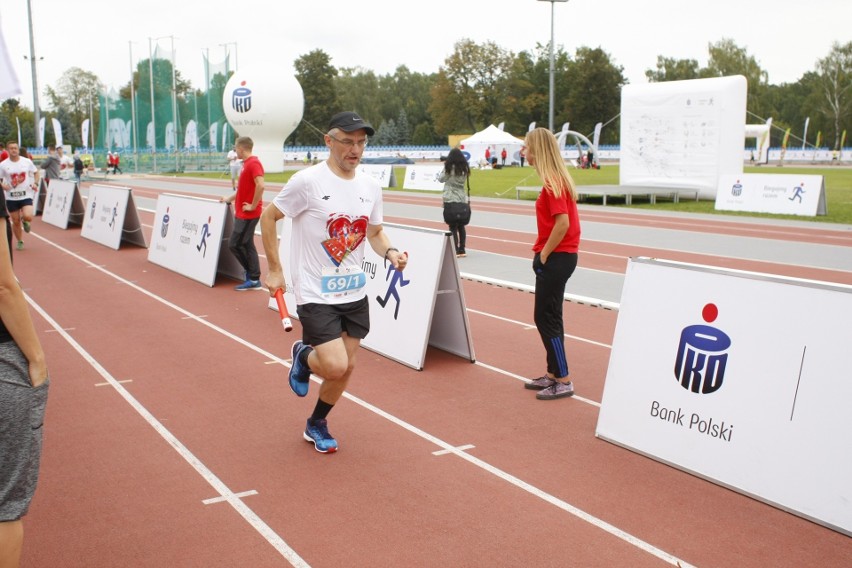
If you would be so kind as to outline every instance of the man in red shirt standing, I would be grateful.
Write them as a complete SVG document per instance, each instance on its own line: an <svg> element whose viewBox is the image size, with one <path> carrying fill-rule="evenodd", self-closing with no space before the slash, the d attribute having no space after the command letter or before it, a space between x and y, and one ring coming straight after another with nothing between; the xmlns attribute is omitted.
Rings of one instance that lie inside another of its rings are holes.
<svg viewBox="0 0 852 568"><path fill-rule="evenodd" d="M239 178L236 192L220 199L221 202L234 203L235 222L229 241L229 248L246 272L246 280L234 288L238 291L255 290L263 289L260 280L260 269L258 253L254 241L254 233L262 212L262 196L264 189L264 169L259 159L252 155L253 141L248 137L239 137L236 141L235 146L238 157L242 162L242 170Z"/></svg>

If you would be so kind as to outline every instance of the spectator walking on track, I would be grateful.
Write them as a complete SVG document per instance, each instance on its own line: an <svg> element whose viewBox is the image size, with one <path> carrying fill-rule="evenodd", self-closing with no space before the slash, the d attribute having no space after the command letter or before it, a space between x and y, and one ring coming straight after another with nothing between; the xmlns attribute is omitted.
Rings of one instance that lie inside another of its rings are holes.
<svg viewBox="0 0 852 568"><path fill-rule="evenodd" d="M239 137L236 141L236 151L242 163L242 167L236 192L220 199L221 202L234 203L235 222L229 241L229 248L246 272L246 280L234 288L238 291L257 290L261 289L259 256L254 241L254 234L262 213L262 197L265 185L264 170L259 158L253 155L253 140L248 137Z"/></svg>
<svg viewBox="0 0 852 568"><path fill-rule="evenodd" d="M407 255L393 247L383 229L382 189L377 180L357 170L369 136L374 134L374 128L354 112L341 112L331 118L324 140L329 152L329 159L295 173L263 214L261 221L263 244L268 263L267 286L271 294L285 286L275 223L287 216L292 219L292 239L289 245L293 289L303 330L302 340L293 343L289 383L296 396L307 396L311 372L323 378L315 408L307 421L303 436L319 453L337 452L338 442L328 431L327 416L342 396L353 372L360 343L370 330L369 309L362 266L367 241L375 253L401 271L407 265Z"/></svg>
<svg viewBox="0 0 852 568"><path fill-rule="evenodd" d="M75 179L78 186L80 185L82 176L84 169L84 164L80 156L79 152L74 154L73 161L73 167Z"/></svg>
<svg viewBox="0 0 852 568"><path fill-rule="evenodd" d="M470 170L468 162L461 150L454 147L448 154L444 164L444 168L438 176L437 181L444 183L442 195L444 220L448 225L452 235L457 257L466 257L466 225L470 223L471 209L469 201L469 182Z"/></svg>
<svg viewBox="0 0 852 568"><path fill-rule="evenodd" d="M235 192L237 188L237 182L239 179L242 167L242 160L238 156L236 150L236 145L227 154L232 185L232 188Z"/></svg>
<svg viewBox="0 0 852 568"><path fill-rule="evenodd" d="M534 321L541 337L546 353L546 374L525 384L525 388L541 391L535 396L541 400L550 400L574 395L573 383L568 379L569 372L564 343L563 305L566 285L577 265L579 244L581 231L576 201L577 195L575 185L563 162L555 136L546 128L535 128L527 134L525 142L525 155L530 165L534 167L544 185L536 201L537 238L533 246L534 256L532 267L535 273Z"/></svg>
<svg viewBox="0 0 852 568"><path fill-rule="evenodd" d="M61 162L55 146L51 144L47 146L48 154L47 156L40 165L45 172L45 176L48 186L51 180L60 178L61 170Z"/></svg>

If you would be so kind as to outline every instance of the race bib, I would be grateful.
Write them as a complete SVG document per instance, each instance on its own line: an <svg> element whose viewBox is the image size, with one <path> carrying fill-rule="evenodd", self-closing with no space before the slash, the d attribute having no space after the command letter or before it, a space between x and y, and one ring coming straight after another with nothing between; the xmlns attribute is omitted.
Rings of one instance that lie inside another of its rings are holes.
<svg viewBox="0 0 852 568"><path fill-rule="evenodd" d="M366 275L360 267L356 267L334 268L328 267L322 269L321 282L321 293L324 298L337 298L347 296L360 295L366 283Z"/></svg>
<svg viewBox="0 0 852 568"><path fill-rule="evenodd" d="M24 189L17 189L9 192L10 198L11 199L21 198L25 198L27 194L26 190Z"/></svg>

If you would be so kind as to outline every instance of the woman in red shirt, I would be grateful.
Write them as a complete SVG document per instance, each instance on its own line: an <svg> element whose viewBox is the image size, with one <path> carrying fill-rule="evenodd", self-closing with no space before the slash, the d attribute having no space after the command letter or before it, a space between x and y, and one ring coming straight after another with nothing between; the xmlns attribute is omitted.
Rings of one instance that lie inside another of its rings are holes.
<svg viewBox="0 0 852 568"><path fill-rule="evenodd" d="M534 319L546 351L547 368L545 375L526 383L525 388L539 391L536 396L539 400L550 400L574 395L573 385L568 378L569 373L564 345L563 307L566 284L577 266L579 241L581 232L576 201L577 196L575 185L566 168L555 137L547 128L536 128L527 134L525 142L525 155L530 165L534 166L544 185L536 203L537 238L533 248L534 254L533 267L536 277Z"/></svg>

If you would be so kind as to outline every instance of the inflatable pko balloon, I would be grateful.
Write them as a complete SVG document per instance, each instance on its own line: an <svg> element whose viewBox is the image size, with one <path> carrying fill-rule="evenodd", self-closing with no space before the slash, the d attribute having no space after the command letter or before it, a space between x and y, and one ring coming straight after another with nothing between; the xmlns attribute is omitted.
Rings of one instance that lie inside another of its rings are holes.
<svg viewBox="0 0 852 568"><path fill-rule="evenodd" d="M300 84L292 74L246 69L237 70L226 83L223 95L223 106L226 118L238 136L249 136L254 142L253 154L259 158L266 172L283 172L284 160L283 144L286 138L294 131L301 121L304 108L304 95Z"/></svg>

